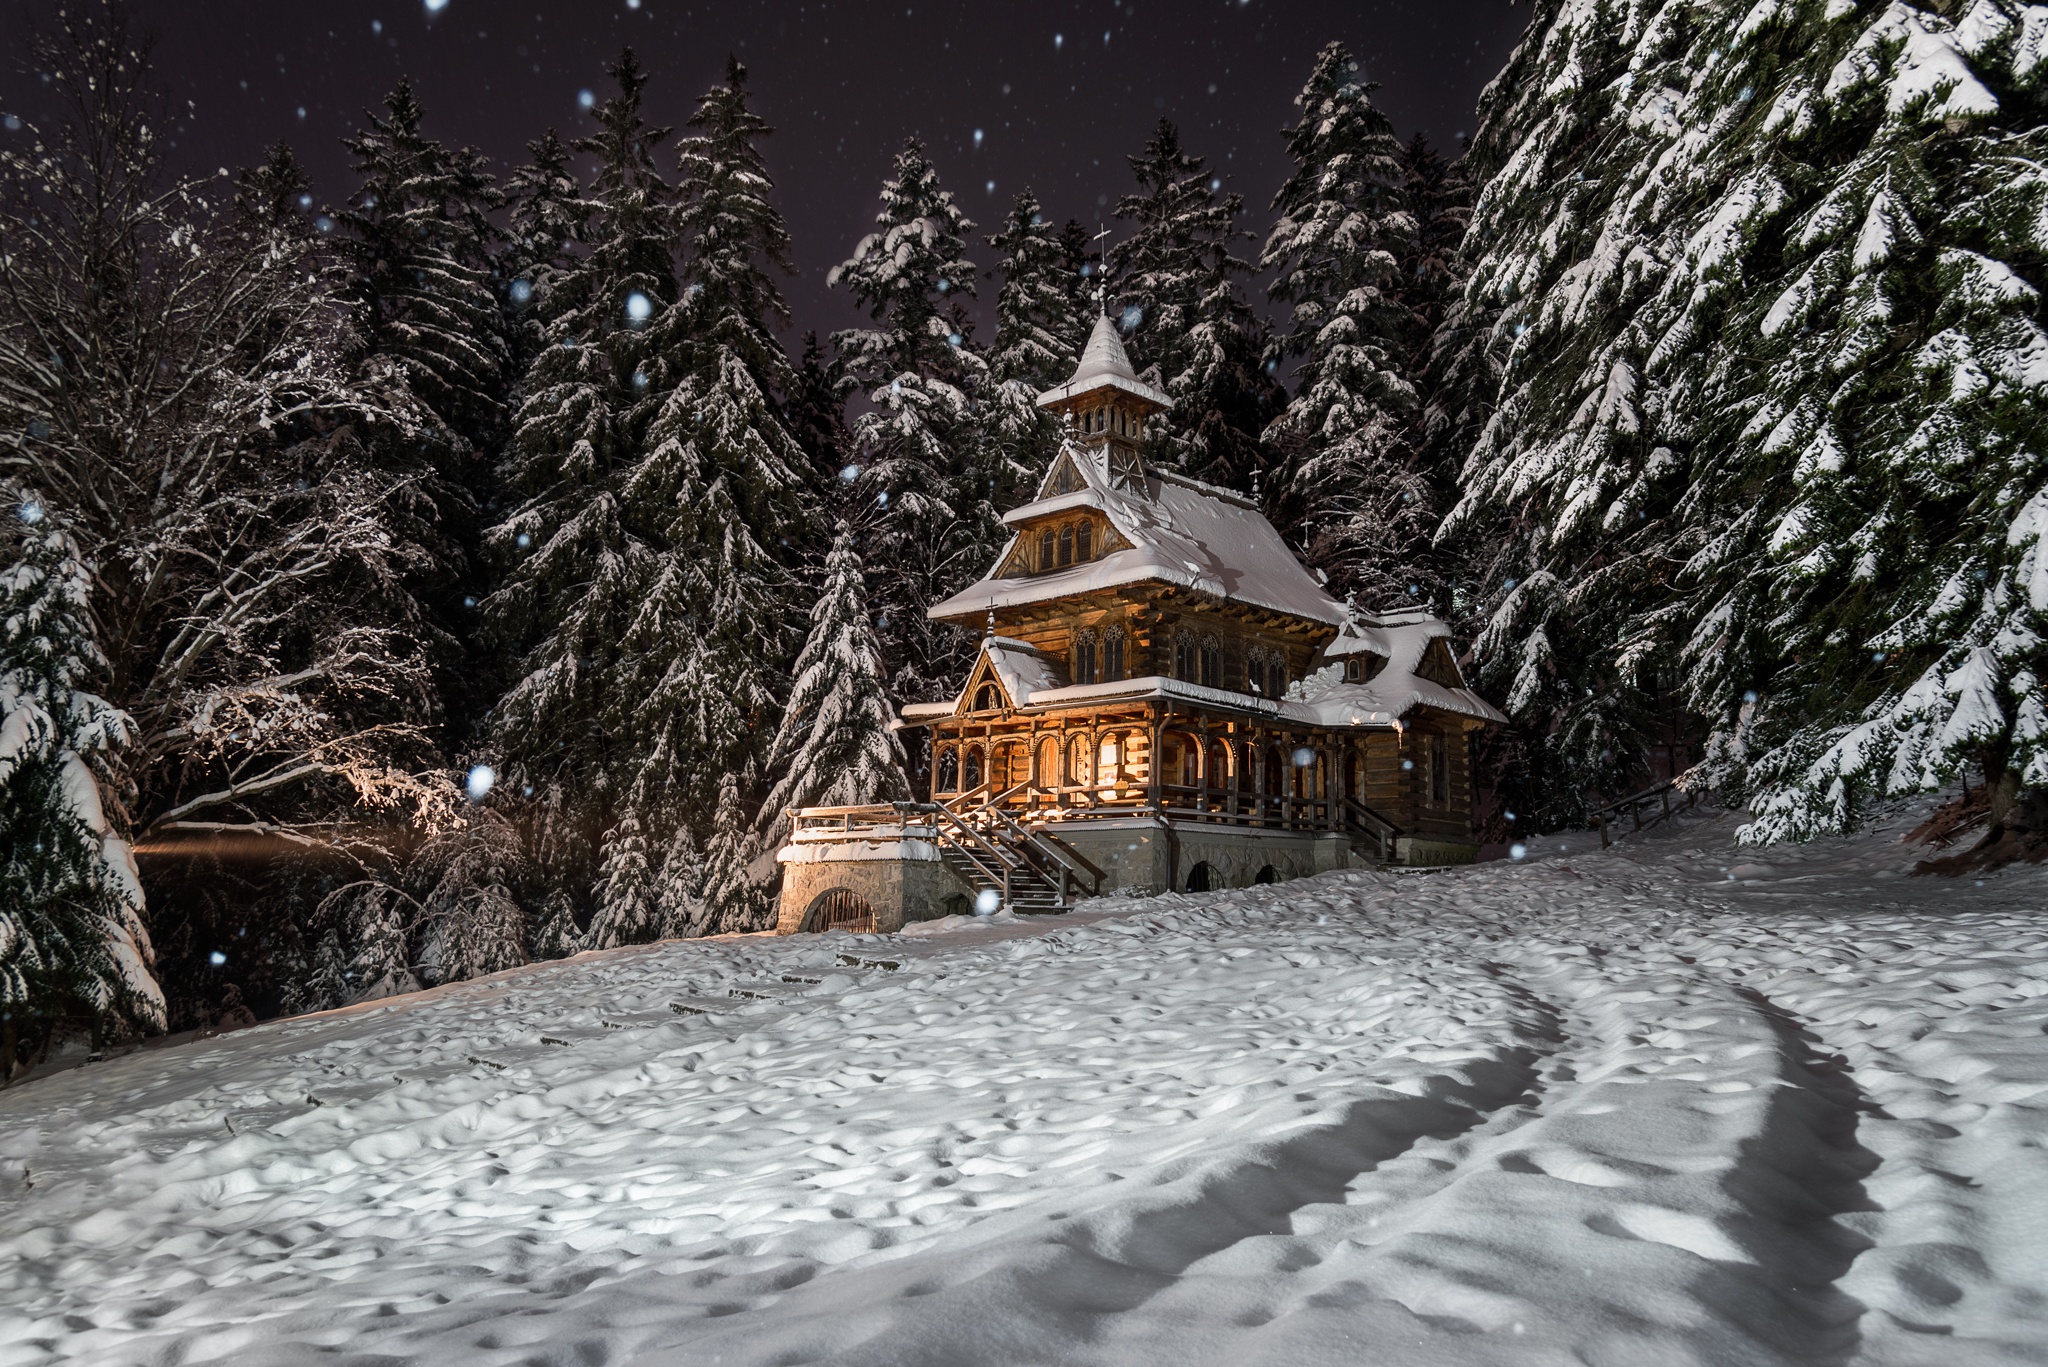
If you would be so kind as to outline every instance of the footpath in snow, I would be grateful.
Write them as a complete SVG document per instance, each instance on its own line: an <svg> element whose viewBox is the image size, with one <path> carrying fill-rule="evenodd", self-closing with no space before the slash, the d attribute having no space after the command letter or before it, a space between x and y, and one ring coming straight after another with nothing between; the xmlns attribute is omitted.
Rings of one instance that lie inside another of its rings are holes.
<svg viewBox="0 0 2048 1367"><path fill-rule="evenodd" d="M1731 818L1694 818L1602 851L1552 839L1525 861L1422 875L1339 874L1245 891L1101 903L1066 918L935 923L909 935L676 942L598 955L88 1066L0 1092L0 1363L1025 1364L2016 1364L2048 1358L2048 870L2021 868L1977 880L1908 879L1896 822L1857 838L1758 854L1731 847Z"/></svg>

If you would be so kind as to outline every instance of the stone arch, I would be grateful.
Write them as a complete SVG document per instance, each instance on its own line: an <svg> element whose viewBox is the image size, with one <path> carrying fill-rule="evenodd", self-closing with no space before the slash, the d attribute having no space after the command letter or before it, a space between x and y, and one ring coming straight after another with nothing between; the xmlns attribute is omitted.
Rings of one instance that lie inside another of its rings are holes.
<svg viewBox="0 0 2048 1367"><path fill-rule="evenodd" d="M1196 863L1190 870L1185 883L1185 892L1205 892L1219 889L1224 886L1223 879L1215 867L1206 861Z"/></svg>
<svg viewBox="0 0 2048 1367"><path fill-rule="evenodd" d="M1274 865L1269 863L1262 866L1255 875L1253 881L1255 885L1266 885L1280 881L1278 872Z"/></svg>
<svg viewBox="0 0 2048 1367"><path fill-rule="evenodd" d="M874 907L864 898L847 888L832 887L823 890L814 897L804 914L798 931L815 933L833 930L846 930L853 933L872 933L876 927Z"/></svg>

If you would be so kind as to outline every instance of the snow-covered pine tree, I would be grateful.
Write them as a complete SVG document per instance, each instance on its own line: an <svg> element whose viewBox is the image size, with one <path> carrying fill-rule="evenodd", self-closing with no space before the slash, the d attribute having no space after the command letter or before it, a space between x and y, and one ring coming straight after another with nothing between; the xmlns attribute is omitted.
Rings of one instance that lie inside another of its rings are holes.
<svg viewBox="0 0 2048 1367"><path fill-rule="evenodd" d="M348 1003L354 994L348 975L348 961L336 929L328 928L318 942L308 974L303 982L293 984L286 1011L291 1014L328 1010Z"/></svg>
<svg viewBox="0 0 2048 1367"><path fill-rule="evenodd" d="M1344 45L1332 42L1319 53L1313 73L1296 100L1302 115L1287 137L1294 170L1275 197L1277 220L1261 253L1260 270L1273 272L1269 294L1292 308L1280 353L1301 358L1293 397L1265 434L1282 461L1266 499L1340 595L1352 595L1364 607L1442 606L1442 579L1431 539L1442 510L1416 439L1417 390L1410 373L1414 330L1403 306L1401 268L1418 232L1402 191L1401 147Z"/></svg>
<svg viewBox="0 0 2048 1367"><path fill-rule="evenodd" d="M537 961L560 959L578 952L582 945L583 933L575 919L574 901L566 891L557 889L546 894L532 940L532 958Z"/></svg>
<svg viewBox="0 0 2048 1367"><path fill-rule="evenodd" d="M320 905L318 917L341 928L353 949L345 974L353 1001L375 1000L420 990L412 948L420 920L420 906L400 889L372 878L348 884L330 894Z"/></svg>
<svg viewBox="0 0 2048 1367"><path fill-rule="evenodd" d="M551 127L527 146L531 161L515 169L506 180L508 232L498 271L505 279L509 360L508 374L522 377L545 341L545 324L555 313L552 302L556 281L570 269L576 248L583 240L589 208L570 162L572 150Z"/></svg>
<svg viewBox="0 0 2048 1367"><path fill-rule="evenodd" d="M956 684L973 644L963 632L928 622L924 609L978 576L998 547L998 469L977 440L976 399L986 382L986 365L968 343L969 326L959 297L974 294L976 269L965 253L974 226L943 188L921 142L913 137L899 151L882 191L876 231L861 240L852 257L829 272L828 284L845 289L877 325L835 333L834 343L852 378L873 405L852 424L859 486L869 501L869 557L878 569L877 624L898 696L927 696Z"/></svg>
<svg viewBox="0 0 2048 1367"><path fill-rule="evenodd" d="M707 933L709 917L704 897L705 874L704 861L687 824L678 824L663 857L656 888L657 939L698 936Z"/></svg>
<svg viewBox="0 0 2048 1367"><path fill-rule="evenodd" d="M238 213L267 227L280 227L297 223L305 232L314 230L309 215L313 204L311 179L289 144L281 141L267 148L264 166L243 170L237 178L235 208Z"/></svg>
<svg viewBox="0 0 2048 1367"><path fill-rule="evenodd" d="M983 392L981 428L998 449L1007 504L1012 493L1027 493L1059 447L1061 427L1057 418L1037 408L1036 396L1070 376L1092 324L1097 304L1084 294L1073 242L1047 220L1035 195L1026 190L1016 197L1000 231L988 237L989 246L999 254L995 338L987 358L990 383Z"/></svg>
<svg viewBox="0 0 2048 1367"><path fill-rule="evenodd" d="M795 389L795 376L772 330L789 316L774 276L792 273L786 227L768 198L773 187L759 146L771 130L748 106L744 66L729 60L726 81L707 93L689 124L697 133L682 143L676 223L685 254L678 299L650 322L640 374L648 379L643 453L622 487L626 515L656 549L657 571L628 626L621 648L634 665L635 736L646 758L633 788L667 818L703 813L715 799L718 777L760 757L794 641L794 584L786 566L806 539L809 461L785 419L780 398Z"/></svg>
<svg viewBox="0 0 2048 1367"><path fill-rule="evenodd" d="M1750 798L1755 840L1841 828L1871 796L1940 786L1974 761L2006 803L2048 777L2040 710L2042 472L2038 300L2043 180L2032 168L2044 135L2021 8L1984 0L1953 16L1934 8L1775 0L1726 13L1677 5L1547 5L1487 99L1476 157L1491 173L1474 214L1471 303L1493 311L1499 402L1467 465L1448 531L1486 559L1490 622L1478 645L1488 675L1544 740L1559 813L1583 791L1620 788L1637 772L1645 712L1660 684L1677 689L1713 729L1705 777Z"/></svg>
<svg viewBox="0 0 2048 1367"><path fill-rule="evenodd" d="M744 792L750 785L738 774L728 773L721 778L712 836L705 851L702 892L704 934L766 929L773 910L764 888L755 882L749 869L762 851Z"/></svg>
<svg viewBox="0 0 2048 1367"><path fill-rule="evenodd" d="M629 49L610 68L618 89L595 110L599 130L574 144L598 163L588 196L587 250L558 276L546 303L545 343L520 383L522 398L502 476L520 502L485 538L504 571L504 582L482 603L486 620L515 660L512 683L490 718L491 750L505 758L506 780L541 791L553 833L548 876L580 897L595 882L598 845L648 753L636 729L640 698L619 646L660 569L660 551L625 501L623 488L638 464L644 431L634 422L650 389L644 370L646 323L675 299L673 193L653 160L672 130L648 125L640 110L646 75Z"/></svg>
<svg viewBox="0 0 2048 1367"><path fill-rule="evenodd" d="M470 148L451 149L423 134L424 111L409 82L403 78L384 102L386 114L365 111L366 128L343 140L361 183L339 215L354 266L352 286L361 334L375 352L398 361L409 385L453 431L476 448L491 442L502 419L509 358L497 297L495 252L500 233L490 217L505 202L478 152Z"/></svg>
<svg viewBox="0 0 2048 1367"><path fill-rule="evenodd" d="M996 333L987 361L990 373L1000 385L1021 384L1034 395L1062 382L1071 374L1095 317L1096 301L1084 288L1072 242L1046 219L1037 197L1027 190L1016 197L1001 229L987 239L1000 258L992 274L1002 280L996 298Z"/></svg>
<svg viewBox="0 0 2048 1367"><path fill-rule="evenodd" d="M432 983L452 982L512 968L528 961L527 915L517 891L532 881L532 872L516 828L503 814L489 807L474 807L458 822L430 838L409 863L405 874L418 895L419 965Z"/></svg>
<svg viewBox="0 0 2048 1367"><path fill-rule="evenodd" d="M595 890L596 912L584 938L582 948L603 950L643 942L653 937L658 927L658 892L645 838L635 808L643 802L628 800L615 826L605 837L598 885Z"/></svg>
<svg viewBox="0 0 2048 1367"><path fill-rule="evenodd" d="M1128 335L1128 347L1136 365L1158 368L1164 390L1175 400L1151 456L1198 478L1249 492L1269 463L1259 440L1285 399L1268 368L1266 326L1245 300L1238 283L1251 273L1251 265L1233 253L1234 243L1252 236L1236 225L1244 203L1201 158L1183 151L1175 124L1162 118L1142 153L1129 158L1140 189L1118 200L1115 215L1136 225L1132 235L1108 249L1106 264L1114 294L1113 309Z"/></svg>
<svg viewBox="0 0 2048 1367"><path fill-rule="evenodd" d="M90 572L38 496L17 487L0 486L11 530L0 576L0 1081L36 1059L65 1030L83 1030L97 1039L165 1026L165 1002L154 976L151 945L141 919L143 900L131 852L106 815L100 792L107 753L127 741L126 718L87 687L104 666L89 618Z"/></svg>
<svg viewBox="0 0 2048 1367"><path fill-rule="evenodd" d="M846 397L854 387L837 355L829 355L815 332L807 332L796 374L796 388L789 402L789 426L810 459L815 485L828 491L823 498L827 504L852 496L848 471L852 442L845 415Z"/></svg>
<svg viewBox="0 0 2048 1367"><path fill-rule="evenodd" d="M891 726L895 716L887 694L879 643L868 616L869 591L853 528L842 521L826 563L823 585L812 613L810 630L796 664L790 699L769 752L767 771L773 785L761 811L762 849L780 846L789 832L788 809L811 806L849 805L909 799L905 752Z"/></svg>

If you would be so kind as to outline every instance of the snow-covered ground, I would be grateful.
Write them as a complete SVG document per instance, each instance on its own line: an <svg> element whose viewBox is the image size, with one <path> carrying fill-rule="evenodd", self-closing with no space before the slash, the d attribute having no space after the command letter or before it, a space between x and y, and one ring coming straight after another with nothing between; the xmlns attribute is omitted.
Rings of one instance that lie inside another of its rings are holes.
<svg viewBox="0 0 2048 1367"><path fill-rule="evenodd" d="M2048 1361L2048 870L2016 869L1977 882L1909 879L1897 829L1758 856L1730 846L1731 819L1712 816L1637 836L1610 853L1549 840L1525 862L1402 877L1352 873L1245 891L1111 903L1062 919L925 926L921 935L680 942L601 955L92 1065L0 1092L0 1363L1174 1363L1982 1364Z"/></svg>

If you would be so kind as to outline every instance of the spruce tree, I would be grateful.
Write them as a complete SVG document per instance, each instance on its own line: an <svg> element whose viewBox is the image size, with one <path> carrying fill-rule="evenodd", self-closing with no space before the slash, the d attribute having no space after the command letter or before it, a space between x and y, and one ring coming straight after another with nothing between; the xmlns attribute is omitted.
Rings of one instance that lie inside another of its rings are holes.
<svg viewBox="0 0 2048 1367"><path fill-rule="evenodd" d="M566 891L557 889L546 893L532 940L533 958L537 961L560 959L575 953L582 947L583 933L575 919L574 901Z"/></svg>
<svg viewBox="0 0 2048 1367"><path fill-rule="evenodd" d="M268 148L263 167L243 170L237 178L235 205L238 214L267 228L276 228L292 225L311 232L309 213L313 203L311 178L288 143L280 141Z"/></svg>
<svg viewBox="0 0 2048 1367"><path fill-rule="evenodd" d="M554 315L553 298L557 282L571 269L576 248L584 239L589 208L570 163L571 150L551 127L526 146L532 161L512 171L505 185L509 228L500 263L500 274L504 277L510 359L508 374L523 375L544 342L546 321Z"/></svg>
<svg viewBox="0 0 2048 1367"><path fill-rule="evenodd" d="M1222 178L1201 158L1183 151L1176 126L1162 118L1142 153L1129 159L1140 189L1119 199L1115 215L1136 225L1132 235L1109 249L1106 262L1130 353L1139 367L1157 367L1163 388L1175 401L1154 444L1153 457L1198 478L1250 492L1268 463L1259 439L1283 400L1267 366L1266 326L1244 299L1238 284L1252 272L1249 263L1234 254L1234 243L1251 236L1235 223L1244 210L1241 195L1222 192Z"/></svg>
<svg viewBox="0 0 2048 1367"><path fill-rule="evenodd" d="M1540 783L1562 817L1586 794L1637 783L1647 720L1659 691L1676 689L1709 730L1707 763L1695 776L1751 803L1753 840L1841 829L1875 796L1935 788L1980 764L2000 814L2043 779L2041 538L2043 407L2036 401L2043 181L2030 172L2044 134L2020 7L1987 0L1958 17L1903 4L1869 8L1813 1L1722 12L1670 5L1540 5L1528 38L1489 93L1474 159L1489 174L1474 214L1469 308L1490 321L1489 361L1501 379L1446 529L1484 571L1487 625L1477 644L1484 675L1543 742Z"/></svg>
<svg viewBox="0 0 2048 1367"><path fill-rule="evenodd" d="M763 849L781 845L789 832L787 809L907 800L910 796L904 751L892 727L894 712L887 695L879 644L868 615L869 591L853 528L841 522L825 567L824 583L812 613L810 631L797 660L789 702L769 753L768 770L773 786L762 808Z"/></svg>
<svg viewBox="0 0 2048 1367"><path fill-rule="evenodd" d="M1037 394L1064 381L1072 373L1093 322L1096 304L1084 295L1073 243L1047 221L1036 197L1027 190L1017 196L1001 230L987 238L991 248L1000 254L997 270L1002 282L996 298L996 332L988 358L989 384L984 391L982 430L997 449L1006 492L1026 493L1059 446L1061 427L1056 417L1036 407Z"/></svg>
<svg viewBox="0 0 2048 1367"><path fill-rule="evenodd" d="M828 354L815 332L807 332L796 373L796 389L789 402L789 426L810 460L815 485L826 491L823 497L829 503L851 496L846 490L853 482L848 469L853 446L845 415L846 398L853 386L839 357Z"/></svg>
<svg viewBox="0 0 2048 1367"><path fill-rule="evenodd" d="M502 479L520 502L487 536L486 544L505 573L500 587L482 603L487 622L516 661L513 682L491 717L492 748L506 760L506 780L536 789L552 830L549 875L559 886L586 890L596 878L597 847L648 753L639 732L638 662L624 660L621 645L662 569L660 550L624 496L643 445L648 322L675 299L673 194L653 160L671 130L648 125L640 110L646 76L629 49L610 69L618 88L596 111L598 130L575 145L598 162L588 198L588 249L558 276L545 303L544 344L528 371Z"/></svg>
<svg viewBox="0 0 2048 1367"><path fill-rule="evenodd" d="M1267 498L1340 594L1352 594L1367 609L1441 605L1440 578L1431 539L1441 509L1416 440L1417 391L1411 373L1414 330L1403 306L1401 269L1418 227L1402 193L1402 150L1346 48L1334 42L1323 49L1297 103L1302 113L1287 142L1295 168L1274 199L1278 218L1262 253L1260 269L1274 272L1268 294L1292 308L1281 354L1301 357L1294 396L1266 434L1284 458Z"/></svg>
<svg viewBox="0 0 2048 1367"><path fill-rule="evenodd" d="M509 359L496 295L494 254L499 234L490 217L504 203L481 154L470 148L450 149L423 133L424 111L406 79L385 99L385 115L366 110L367 128L344 140L361 183L340 216L353 260L359 330L374 353L396 359L410 386L452 430L474 447L491 441L501 420Z"/></svg>
<svg viewBox="0 0 2048 1367"><path fill-rule="evenodd" d="M728 773L720 781L712 836L705 851L702 890L703 924L706 934L766 929L773 910L765 891L752 877L751 866L763 850L753 825L744 792L750 785L740 774Z"/></svg>
<svg viewBox="0 0 2048 1367"><path fill-rule="evenodd" d="M663 858L655 893L658 939L699 936L707 932L708 910L704 900L705 871L703 858L687 824L678 824Z"/></svg>
<svg viewBox="0 0 2048 1367"><path fill-rule="evenodd" d="M970 637L926 620L925 607L963 586L984 570L1000 541L998 468L979 440L976 400L986 381L986 365L971 347L962 297L974 295L976 269L965 253L974 226L944 189L919 140L912 138L898 151L873 232L827 278L832 286L845 289L878 326L835 333L834 343L851 377L872 405L852 426L859 487L867 502L872 558L878 568L878 625L896 694L928 697L955 686L972 649Z"/></svg>
<svg viewBox="0 0 2048 1367"><path fill-rule="evenodd" d="M128 739L126 719L86 686L104 667L87 612L92 579L69 536L58 528L39 497L18 488L4 489L12 534L0 585L0 1080L33 1061L66 1030L82 1029L98 1039L165 1025L165 1001L154 977L151 944L141 920L143 898L130 849L109 820L101 799L105 755Z"/></svg>
<svg viewBox="0 0 2048 1367"><path fill-rule="evenodd" d="M678 299L650 323L641 373L649 380L643 453L622 487L627 516L656 548L657 570L621 644L635 666L635 731L646 756L635 789L666 814L699 813L712 803L718 776L757 758L777 706L782 672L793 646L793 584L785 564L799 553L806 529L809 460L785 420L781 398L795 387L795 376L772 330L789 316L774 276L791 273L785 224L768 199L772 186L759 145L771 130L747 105L744 67L731 60L725 82L707 93L689 124L698 133L683 142L676 231L686 250Z"/></svg>
<svg viewBox="0 0 2048 1367"><path fill-rule="evenodd" d="M652 939L658 925L657 891L646 843L635 808L639 803L627 803L615 827L605 836L599 883L595 893L596 911L581 947L602 950Z"/></svg>

